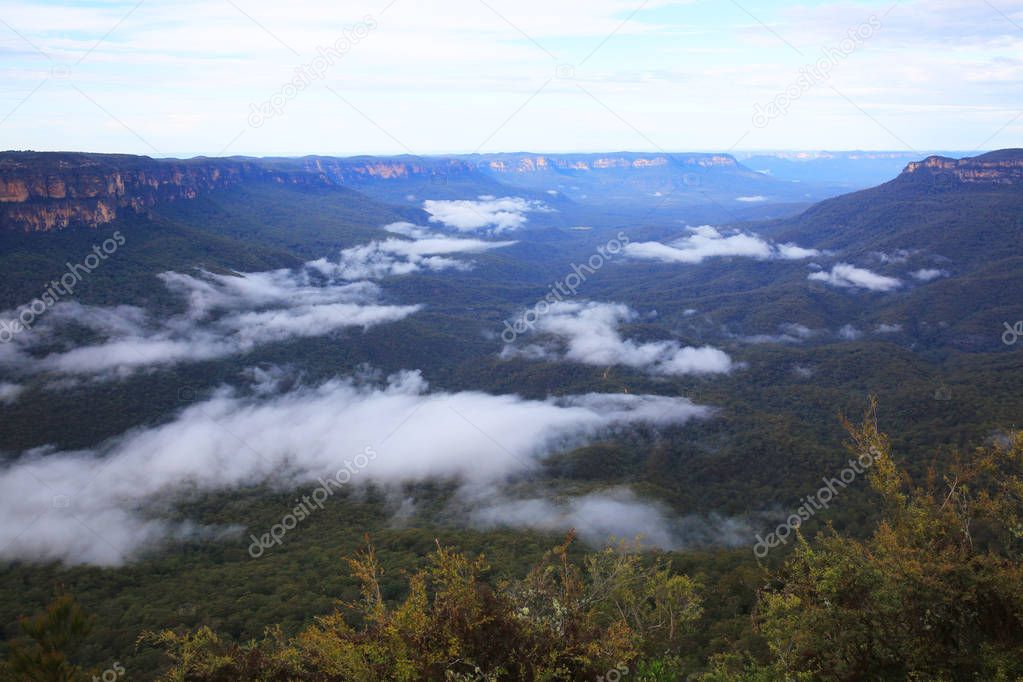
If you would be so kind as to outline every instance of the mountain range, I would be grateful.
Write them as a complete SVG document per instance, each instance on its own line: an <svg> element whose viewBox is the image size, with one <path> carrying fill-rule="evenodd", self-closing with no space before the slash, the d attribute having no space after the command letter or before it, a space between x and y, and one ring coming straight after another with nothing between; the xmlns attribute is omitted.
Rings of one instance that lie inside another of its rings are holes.
<svg viewBox="0 0 1023 682"><path fill-rule="evenodd" d="M575 527L585 542L645 534L650 543L700 571L738 565L730 580L755 586L750 548L848 459L837 414L855 414L875 395L901 466L918 481L961 449L1003 438L1020 415L1023 330L1023 149L967 157L896 158L902 169L874 186L835 196L841 187L765 174L727 154L511 154L417 157L164 159L84 153L0 153L0 474L1 621L11 632L29 600L69 583L96 611L102 640L87 652L91 661L126 660L134 672L163 666L151 650L119 651L140 632L208 623L244 642L273 623L300 624L355 588L336 576L337 557L357 550L371 533L393 576L441 539L483 549L500 567L517 566ZM377 455L341 492L257 561L249 548L337 456L353 458L370 444ZM835 505L807 523L806 534L827 526L858 535L870 528L878 503L865 486L850 485ZM703 640L727 639L739 607L726 600L706 606L717 620ZM39 513L47 522L23 532ZM34 475L54 490L26 483Z"/></svg>
<svg viewBox="0 0 1023 682"><path fill-rule="evenodd" d="M336 186L355 188L379 199L400 203L415 202L418 195L452 199L473 192L498 195L523 194L555 204L570 202L595 209L589 214L597 219L624 207L646 208L662 213L678 208L700 211L715 222L773 215L776 205L803 206L841 191L827 183L752 171L729 154L647 154L626 152L611 154L479 154L444 157L373 157L229 158L155 159L139 156L75 153L4 152L0 154L0 229L42 231L80 225L93 227L110 222L121 211L145 212L158 202L193 199L202 194L240 184L257 182L325 187Z"/></svg>

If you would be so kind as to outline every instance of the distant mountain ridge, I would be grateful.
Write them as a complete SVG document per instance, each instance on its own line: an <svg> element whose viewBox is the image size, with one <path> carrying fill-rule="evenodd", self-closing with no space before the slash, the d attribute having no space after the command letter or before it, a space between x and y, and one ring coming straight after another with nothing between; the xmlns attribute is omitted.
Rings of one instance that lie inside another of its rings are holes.
<svg viewBox="0 0 1023 682"><path fill-rule="evenodd" d="M75 226L94 228L112 221L125 212L142 214L160 202L192 200L207 193L242 183L261 182L326 188L346 185L390 202L407 203L427 198L471 199L481 194L514 193L555 201L583 201L597 205L630 202L660 204L667 200L691 204L706 203L708 194L716 201L731 202L748 195L758 202L771 195L773 201L808 201L803 186L778 181L747 169L729 154L690 153L678 154L620 152L604 154L556 154L514 153L437 156L343 157L253 158L249 157L160 159L143 156L65 152L0 152L0 229L31 232L57 230Z"/></svg>
<svg viewBox="0 0 1023 682"><path fill-rule="evenodd" d="M1008 149L962 159L934 156L908 164L898 177L879 186L822 201L798 216L771 224L767 229L780 238L807 242L818 248L851 250L855 253L893 249L929 248L939 253L943 250L960 257L973 256L972 242L983 243L984 235L1005 229L1007 238L1013 236L1023 221L1023 192L1013 191L1015 187L1023 188L1023 149ZM1019 244L1003 240L998 248L1016 249ZM967 233L972 236L970 241L963 241Z"/></svg>
<svg viewBox="0 0 1023 682"><path fill-rule="evenodd" d="M363 156L341 158L324 156L252 158L248 157L159 159L143 156L65 152L0 152L0 229L30 232L56 230L76 226L93 228L111 222L124 212L142 214L160 202L192 200L204 194L243 183L263 182L323 188L348 186L392 202L413 203L432 196L463 199L491 193L531 193L533 197L581 202L594 206L613 206L629 202L661 207L713 204L725 212L758 202L805 203L834 195L800 182L782 181L747 168L730 154L624 152L576 154L499 153L423 157L408 155L385 157ZM1001 185L1023 183L1023 151L1006 149L965 160L936 156L909 163L890 190L906 186Z"/></svg>
<svg viewBox="0 0 1023 682"><path fill-rule="evenodd" d="M736 153L738 160L753 170L767 174L779 179L830 185L846 191L854 191L878 185L897 177L910 162L914 162L933 154L958 158L967 154L941 150L928 150L920 153L907 151L786 151Z"/></svg>

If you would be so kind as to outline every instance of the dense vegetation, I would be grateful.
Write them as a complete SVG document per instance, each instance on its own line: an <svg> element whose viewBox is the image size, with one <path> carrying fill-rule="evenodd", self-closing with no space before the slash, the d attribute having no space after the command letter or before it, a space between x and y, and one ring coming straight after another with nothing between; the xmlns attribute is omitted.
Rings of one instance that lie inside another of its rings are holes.
<svg viewBox="0 0 1023 682"><path fill-rule="evenodd" d="M268 627L262 637L238 643L208 627L142 633L137 646L160 649L170 660L164 681L519 680L629 679L656 681L687 679L717 682L785 679L828 680L897 679L1018 679L1023 673L1023 436L1017 434L1009 443L978 449L916 481L897 465L887 437L878 431L873 406L860 425L849 425L851 457L867 462L869 483L884 511L874 531L863 541L829 529L808 540L797 526L798 546L777 570L763 569L757 600L740 607L739 635L728 650L716 652L698 634L710 600L722 588L685 575L668 557L633 553L624 544L574 558L570 552L572 538L543 555L529 571L512 579L495 577L483 555L473 556L438 543L421 565L402 578L401 598L387 599L383 581L386 571L371 544L344 562L358 585L358 595L290 637L278 626ZM23 636L9 652L7 673L40 680L88 679L71 655L89 630L88 618L70 596L60 594L44 613L22 621Z"/></svg>
<svg viewBox="0 0 1023 682"><path fill-rule="evenodd" d="M892 296L809 288L805 263L719 260L692 267L612 262L582 287L579 297L626 302L644 315L624 331L629 338L715 344L744 365L730 376L664 378L625 368L499 358L501 322L544 295L548 286L624 226L637 240L677 237L682 217L614 212L537 215L518 245L474 257L476 271L416 275L382 282L386 301L425 303L424 312L386 327L266 345L244 355L52 390L45 376L29 380L18 402L0 406L3 459L39 446L88 447L140 425L153 425L255 366L292 365L310 385L369 365L385 372L417 367L436 390L477 390L535 398L597 391L687 396L716 408L715 418L670 429L624 429L606 441L555 455L517 486L569 497L624 484L684 516L717 514L744 519L754 530L770 529L846 460L835 413L859 410L870 393L879 397L900 471L859 483L802 528L808 543L773 551L762 566L751 553L752 533L731 548L692 542L686 551L638 555L589 547L538 531L467 529L445 506L452 489L440 482L401 490L418 511L398 524L392 494L378 489L340 495L274 554L253 562L240 541L184 542L152 551L135 564L116 568L11 563L0 570L0 619L6 640L0 652L19 672L39 664L93 676L123 664L123 679L240 679L254 666L287 679L328 679L340 660L368 678L459 676L595 678L624 665L631 679L669 679L702 673L709 680L793 678L875 679L1012 679L1019 675L1018 514L1018 447L1000 450L992 444L1017 427L1022 408L1023 355L1000 344L1001 321L1023 317L1013 256L1020 234L1018 196L972 196L966 215L939 194L926 193L926 209L871 210L849 228L863 236L863 253L901 245L887 239L896 218L913 221L909 237L968 228L973 251L950 278ZM175 312L181 304L154 277L163 270L259 270L292 266L380 236L381 223L424 217L414 209L389 207L347 191L246 185L118 221L107 230L0 236L0 309L22 304L41 293L45 280L118 228L128 243L74 293L80 303L143 305L157 314ZM267 527L294 496L286 491L255 488L191 497L174 512L201 525ZM825 332L800 344L746 344L742 334L775 333L780 322L800 322ZM685 597L684 616L670 638L658 627L669 583ZM610 597L594 583L615 565L631 577ZM789 222L768 228L812 246L813 226ZM868 423L856 431L861 445L888 448ZM850 322L868 333L856 340L839 340L833 331ZM561 622L545 618L554 599L573 608ZM882 336L869 333L879 323L901 323L902 332ZM616 620L615 609L627 601L643 616ZM982 261L986 224L998 261ZM43 608L57 594L49 613L19 625L19 618ZM360 589L378 584L380 599L367 601ZM92 616L88 633L74 604ZM594 225L589 233L565 229L572 224ZM838 209L829 204L820 220L831 221ZM157 633L133 647L142 631Z"/></svg>

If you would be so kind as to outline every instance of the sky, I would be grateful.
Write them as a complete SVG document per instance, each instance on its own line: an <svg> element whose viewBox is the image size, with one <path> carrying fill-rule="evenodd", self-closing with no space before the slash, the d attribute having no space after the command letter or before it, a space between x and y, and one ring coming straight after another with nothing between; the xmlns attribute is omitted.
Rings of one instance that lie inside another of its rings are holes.
<svg viewBox="0 0 1023 682"><path fill-rule="evenodd" d="M985 150L1023 145L1023 0L887 0L880 2L725 0L257 0L84 0L72 2L0 0L0 149L73 150L129 153L156 156L423 154L513 151L727 151L784 149Z"/></svg>

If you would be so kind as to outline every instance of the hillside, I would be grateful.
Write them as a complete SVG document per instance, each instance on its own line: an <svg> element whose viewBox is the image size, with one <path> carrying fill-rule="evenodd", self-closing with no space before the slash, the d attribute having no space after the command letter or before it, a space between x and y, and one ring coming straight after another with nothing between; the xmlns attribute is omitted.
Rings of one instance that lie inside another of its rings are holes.
<svg viewBox="0 0 1023 682"><path fill-rule="evenodd" d="M139 679L154 679L171 665L160 648L131 649L142 630L186 632L207 624L223 636L222 654L236 664L234 643L262 638L265 627L279 623L285 638L265 650L289 655L294 641L340 600L358 600L358 581L338 571L338 558L360 551L369 533L386 573L379 586L386 604L400 602L435 541L467 554L486 553L495 583L520 580L574 526L581 536L568 555L581 562L609 537L651 536L673 571L701 581L704 612L682 646L686 668L708 671L710 656L743 650L767 662L767 644L750 624L764 576L750 548L848 459L836 413L854 414L875 394L901 468L919 481L929 466L1002 436L1019 421L1021 356L1002 343L1003 321L1019 319L1015 157L1013 151L976 161L925 163L883 187L826 201L794 218L692 231L684 224L689 210L651 217L648 207L627 203L595 225L585 221L596 208L515 187L473 166L389 165L365 159L348 166L322 158L261 160L229 185L212 184L210 168L249 168L245 159L168 162L181 176L158 176L152 203L136 213L130 202L101 226L0 233L0 305L10 319L55 277L117 231L125 242L28 334L0 347L6 396L1 405L4 470L8 541L0 615L8 639L21 633L16 619L47 604L57 584L69 585L98 624L81 651L89 665L119 660ZM703 257L664 262L615 254L588 275L549 324L508 344L501 332L617 238L712 250ZM371 443L380 456L281 543L254 560L250 544L316 486L297 465L316 470L350 458ZM805 525L808 537L830 524L855 542L866 542L880 517L875 494L858 483ZM114 162L122 179L155 173L143 157L124 162L87 155L56 160L39 182L73 161L83 182L21 203L78 200ZM843 261L901 281L900 287L873 291L809 278ZM718 371L667 370L662 358L701 349L730 363ZM611 406L620 421L560 427L566 419L603 419L590 405ZM127 516L101 528L107 543L80 528L112 511ZM47 527L19 536L36 511L47 514ZM481 200L479 188L499 183L508 196ZM780 243L821 252L780 258ZM926 282L910 274L925 266L948 272ZM648 403L650 421L630 420L629 407ZM938 252L944 229L965 248ZM56 491L25 483L26 466ZM431 193L386 201L409 186ZM72 515L52 506L55 495L67 495ZM790 557L791 546L771 555L774 568ZM59 481L48 478L47 465L61 467ZM553 416L556 429L532 437ZM521 591L506 594L517 611ZM953 183L931 178L947 170Z"/></svg>

